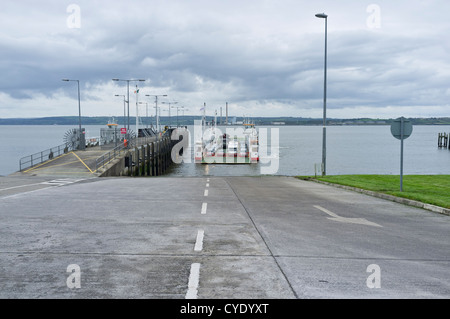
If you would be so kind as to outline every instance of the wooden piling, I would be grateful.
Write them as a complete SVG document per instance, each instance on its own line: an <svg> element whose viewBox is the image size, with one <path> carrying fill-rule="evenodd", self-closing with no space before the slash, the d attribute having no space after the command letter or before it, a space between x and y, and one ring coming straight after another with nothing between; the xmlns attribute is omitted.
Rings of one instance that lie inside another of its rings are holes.
<svg viewBox="0 0 450 319"><path fill-rule="evenodd" d="M169 168L173 162L171 156L172 148L175 143L176 142L171 140L170 136L166 136L161 139L135 148L127 152L124 156L128 157L125 165L129 165L122 168L120 175L136 176L162 176Z"/></svg>
<svg viewBox="0 0 450 319"><path fill-rule="evenodd" d="M146 176L150 176L150 145L148 142L146 145L146 155L145 166Z"/></svg>
<svg viewBox="0 0 450 319"><path fill-rule="evenodd" d="M439 133L438 136L438 147L441 148L449 148L450 150L450 146L448 142L450 134L444 133Z"/></svg>
<svg viewBox="0 0 450 319"><path fill-rule="evenodd" d="M155 144L153 141L151 144L151 156L150 160L151 172L151 176L155 176Z"/></svg>

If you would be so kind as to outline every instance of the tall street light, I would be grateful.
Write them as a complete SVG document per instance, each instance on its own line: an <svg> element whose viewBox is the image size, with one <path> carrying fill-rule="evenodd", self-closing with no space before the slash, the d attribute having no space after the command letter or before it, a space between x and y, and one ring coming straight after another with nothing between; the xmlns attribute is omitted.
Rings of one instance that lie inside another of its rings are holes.
<svg viewBox="0 0 450 319"><path fill-rule="evenodd" d="M171 114L170 110L172 106L170 105L175 104L176 104L179 102L160 102L163 104L168 104L169 106L169 129L171 126Z"/></svg>
<svg viewBox="0 0 450 319"><path fill-rule="evenodd" d="M329 16L324 13L319 13L315 15L317 18L321 18L325 19L325 46L324 69L324 85L323 108L323 135L322 156L322 175L325 176L326 174L326 108L327 86L327 17Z"/></svg>
<svg viewBox="0 0 450 319"><path fill-rule="evenodd" d="M126 96L124 95L116 95L118 94L114 95L117 97L121 96L123 97L124 105L124 128L126 128L126 102L127 102L126 100Z"/></svg>
<svg viewBox="0 0 450 319"><path fill-rule="evenodd" d="M130 120L129 115L130 117L129 106L129 100L130 102L129 95L129 83L131 82L135 82L140 81L138 82L143 82L146 80L142 79L120 79L114 78L113 81L126 81L127 83L127 102L128 106L127 108L128 112L128 116L127 123L128 121L127 128L127 136L130 129Z"/></svg>
<svg viewBox="0 0 450 319"><path fill-rule="evenodd" d="M80 87L79 80L62 79L62 81L72 81L77 82L78 86L78 100L79 118L79 134L80 139L79 150L84 150L85 148L85 140L82 132L81 123L81 115L80 96Z"/></svg>
<svg viewBox="0 0 450 319"><path fill-rule="evenodd" d="M145 95L149 97L152 96L156 97L155 98L155 102L156 106L155 104L156 112L156 128L159 133L161 130L159 126L159 122L158 107L158 96L168 97L166 96L168 95L147 95L149 94Z"/></svg>
<svg viewBox="0 0 450 319"><path fill-rule="evenodd" d="M139 102L139 104L145 104L146 106L146 122L145 120L146 124L145 123L146 127L147 129L148 127L148 104L147 102L143 103L145 102Z"/></svg>
<svg viewBox="0 0 450 319"><path fill-rule="evenodd" d="M179 123L178 116L179 109L184 109L184 106L175 107L177 108L177 129L179 127Z"/></svg>

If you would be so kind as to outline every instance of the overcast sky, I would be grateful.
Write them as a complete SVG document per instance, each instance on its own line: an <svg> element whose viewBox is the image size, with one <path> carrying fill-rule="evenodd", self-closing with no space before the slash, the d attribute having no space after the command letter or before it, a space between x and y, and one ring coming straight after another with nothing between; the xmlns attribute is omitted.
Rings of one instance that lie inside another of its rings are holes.
<svg viewBox="0 0 450 319"><path fill-rule="evenodd" d="M144 94L168 94L158 99L187 108L186 115L197 115L205 102L208 115L212 115L228 102L230 115L269 116L322 117L323 103L324 53L325 20L314 17L316 13L325 12L328 16L328 64L327 117L332 118L372 117L377 118L450 116L450 0L398 0L392 1L330 0L314 1L292 0L137 0L125 1L3 0L0 15L0 118L78 115L77 82L62 82L63 78L79 80L81 89L81 110L83 116L119 116L123 114L123 98L114 94L127 95L126 82L112 82L113 78L147 80L139 83L139 100L148 104L149 113L154 114L154 98ZM135 82L130 82L130 115L136 115ZM146 107L143 103L138 111L145 115ZM163 105L163 115L167 115L167 106Z"/></svg>

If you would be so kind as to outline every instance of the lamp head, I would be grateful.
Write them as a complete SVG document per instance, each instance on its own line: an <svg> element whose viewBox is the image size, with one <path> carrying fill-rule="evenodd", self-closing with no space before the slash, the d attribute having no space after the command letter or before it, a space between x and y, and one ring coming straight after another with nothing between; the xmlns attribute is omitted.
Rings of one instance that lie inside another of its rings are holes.
<svg viewBox="0 0 450 319"><path fill-rule="evenodd" d="M329 16L324 13L319 13L315 15L317 18L326 18Z"/></svg>

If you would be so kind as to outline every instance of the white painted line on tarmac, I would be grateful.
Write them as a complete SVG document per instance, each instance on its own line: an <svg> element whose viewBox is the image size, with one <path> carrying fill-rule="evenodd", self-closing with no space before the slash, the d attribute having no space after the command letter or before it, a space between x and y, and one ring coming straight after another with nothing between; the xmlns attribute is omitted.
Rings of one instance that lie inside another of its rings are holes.
<svg viewBox="0 0 450 319"><path fill-rule="evenodd" d="M195 241L194 251L201 252L203 248L204 230L198 230L197 234L196 243Z"/></svg>
<svg viewBox="0 0 450 319"><path fill-rule="evenodd" d="M202 205L201 214L206 214L207 210L207 204L205 201Z"/></svg>
<svg viewBox="0 0 450 319"><path fill-rule="evenodd" d="M0 189L0 191L10 190L13 189L25 187L39 185L42 183L35 183L33 184L29 184L16 186L12 187L4 188Z"/></svg>
<svg viewBox="0 0 450 319"><path fill-rule="evenodd" d="M314 205L314 207L324 212L330 216L328 219L340 222L347 223L359 224L376 227L384 227L376 223L372 222L369 221L364 218L350 218L342 217L320 206L316 205Z"/></svg>
<svg viewBox="0 0 450 319"><path fill-rule="evenodd" d="M207 178L207 182L210 182L210 180L211 179Z"/></svg>
<svg viewBox="0 0 450 319"><path fill-rule="evenodd" d="M209 183L208 184L207 182L206 187L209 187Z"/></svg>
<svg viewBox="0 0 450 319"><path fill-rule="evenodd" d="M65 179L59 179L43 182L40 184L48 185L61 186L78 182L84 180L82 179L72 179L69 178Z"/></svg>
<svg viewBox="0 0 450 319"><path fill-rule="evenodd" d="M200 263L193 263L191 266L188 284L188 290L186 294L185 299L197 299L199 281Z"/></svg>
<svg viewBox="0 0 450 319"><path fill-rule="evenodd" d="M42 185L53 185L57 186L69 184L79 182L77 181L81 181L84 179L57 179L59 180L54 180L37 183L21 185L5 188L1 188L0 191L13 190L11 189L22 188L31 186Z"/></svg>
<svg viewBox="0 0 450 319"><path fill-rule="evenodd" d="M53 186L48 186L50 187L46 187L31 191L23 192L7 196L1 197L1 199L7 199L16 197L21 196L25 194L28 194L44 190L49 189L55 187Z"/></svg>
<svg viewBox="0 0 450 319"><path fill-rule="evenodd" d="M204 192L204 195L205 197L208 196L208 190L207 188Z"/></svg>

